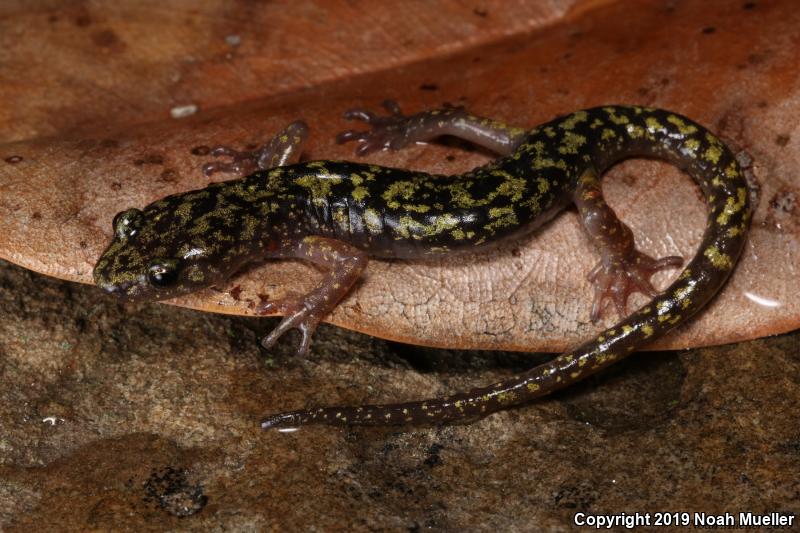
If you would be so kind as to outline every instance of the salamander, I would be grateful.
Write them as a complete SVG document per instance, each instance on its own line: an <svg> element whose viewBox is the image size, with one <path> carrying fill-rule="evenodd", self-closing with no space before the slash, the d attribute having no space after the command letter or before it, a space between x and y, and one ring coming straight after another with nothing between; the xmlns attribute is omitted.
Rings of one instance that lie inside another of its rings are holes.
<svg viewBox="0 0 800 533"><path fill-rule="evenodd" d="M490 247L506 239L522 238L572 202L601 260L588 276L595 287L591 318L596 321L610 302L622 320L584 343L516 377L450 396L395 404L311 408L269 415L262 423L263 428L286 428L315 423L346 425L432 424L472 419L549 394L601 370L682 323L703 307L722 288L742 250L751 217L750 187L731 149L705 127L678 113L648 107L609 105L574 112L527 130L470 114L461 107L447 107L405 116L395 102L387 101L384 116L359 108L344 115L367 123L369 130L348 130L338 136L338 142L356 142L358 156L382 149L396 150L445 135L460 137L498 153L498 159L464 174L447 176L347 161L297 161L309 128L302 122L293 122L260 149L246 153L219 146L212 154L231 158L206 164L204 173L231 172L246 176L156 200L142 209L127 209L113 218L113 239L93 269L96 284L110 293L131 300L162 300L224 282L249 262L293 257L325 268L320 284L300 298L263 303L257 312L283 314L282 322L261 342L268 349L290 328L303 333L297 354L305 354L317 324L350 291L371 258L416 259ZM696 181L708 205L707 225L698 252L667 289L658 292L649 281L653 272L682 265L682 257L652 258L636 249L632 232L603 200L599 176L618 160L631 157L659 158L680 167ZM627 298L634 291L651 296L650 302L624 318Z"/></svg>

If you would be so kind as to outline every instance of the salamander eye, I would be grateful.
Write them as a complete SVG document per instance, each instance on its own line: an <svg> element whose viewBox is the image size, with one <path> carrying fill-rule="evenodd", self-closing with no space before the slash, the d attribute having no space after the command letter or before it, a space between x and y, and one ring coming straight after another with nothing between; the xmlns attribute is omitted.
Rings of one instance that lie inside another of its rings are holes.
<svg viewBox="0 0 800 533"><path fill-rule="evenodd" d="M112 225L116 236L121 239L127 238L135 234L140 224L142 213L139 209L132 208L121 212L116 215L113 220Z"/></svg>
<svg viewBox="0 0 800 533"><path fill-rule="evenodd" d="M179 274L179 265L177 261L173 260L159 260L152 261L148 269L147 276L149 283L155 287L162 288L172 286L177 282Z"/></svg>

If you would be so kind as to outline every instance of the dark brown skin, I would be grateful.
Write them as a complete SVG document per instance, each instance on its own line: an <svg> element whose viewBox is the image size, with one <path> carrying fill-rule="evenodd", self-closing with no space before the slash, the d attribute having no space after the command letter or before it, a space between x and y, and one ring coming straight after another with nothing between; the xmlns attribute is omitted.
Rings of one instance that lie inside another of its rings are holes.
<svg viewBox="0 0 800 533"><path fill-rule="evenodd" d="M274 414L261 423L263 428L289 428L312 423L385 425L438 423L474 418L542 396L591 375L680 324L704 306L724 284L742 250L751 214L749 186L732 152L717 137L688 118L663 110L631 106L608 106L576 112L527 131L470 115L460 108L445 108L405 117L394 102L387 102L388 118L362 110L349 111L346 117L369 122L372 131L342 133L339 142L359 141L358 155L385 148L394 149L449 134L483 145L504 157L460 176L443 176L341 161L320 161L284 166L297 158L306 130L304 123L293 123L254 154L221 148L215 153L232 157L232 162L208 164L206 174L221 171L245 173L265 167L247 177L168 197L139 210L127 210L115 218L115 238L95 267L95 281L106 290L130 299L155 300L174 297L225 280L250 260L266 258L300 258L329 268L319 286L300 300L264 304L259 311L284 313L284 320L262 343L268 348L288 329L299 328L304 336L298 353L306 353L316 325L352 287L371 257L415 258L491 246L504 239L523 236L543 224L571 201L577 205L582 222L602 259L589 276L596 286L591 318L598 319L607 298L623 316L628 295L640 291L654 298L648 304L592 340L520 376L450 397L398 404L321 408ZM659 294L648 281L654 272L682 264L681 257L652 258L636 250L632 233L603 200L598 176L618 160L638 156L661 158L687 171L698 183L709 205L708 224L698 252L672 285Z"/></svg>

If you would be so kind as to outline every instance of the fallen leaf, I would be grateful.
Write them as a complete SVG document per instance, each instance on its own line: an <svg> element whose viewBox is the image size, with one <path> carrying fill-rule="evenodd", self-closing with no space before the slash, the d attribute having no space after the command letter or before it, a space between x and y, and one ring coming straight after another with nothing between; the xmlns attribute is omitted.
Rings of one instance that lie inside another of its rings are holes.
<svg viewBox="0 0 800 533"><path fill-rule="evenodd" d="M302 117L313 129L305 153L308 159L353 158L352 147L335 145L334 134L349 126L340 118L342 110L395 98L409 112L449 103L465 104L472 112L527 127L577 109L607 103L635 103L672 109L698 120L750 155L761 195L749 242L730 284L701 316L651 347L672 348L723 343L791 330L800 324L796 265L800 264L798 189L800 160L800 86L797 79L800 32L794 3L786 0L767 4L714 3L644 4L555 1L543 4L484 2L479 10L454 1L416 6L301 2L282 4L242 3L234 9L221 2L162 7L71 6L48 11L24 8L0 18L1 125L4 137L0 153L0 257L49 275L90 284L93 263L110 239L112 218L118 211L208 183L199 171L209 145L260 143L289 122ZM329 318L330 322L386 338L427 345L522 350L562 350L600 328L588 320L592 292L585 276L597 259L572 212L566 212L531 237L504 244L490 252L423 262L372 261L362 282ZM693 255L705 222L705 207L690 179L672 167L652 161L629 161L611 170L604 181L610 203L634 230L641 249L653 255ZM250 302L310 288L318 275L312 267L297 262L275 262L254 268L219 290L206 290L173 303L216 312L251 314ZM370 162L442 173L461 172L488 161L488 155L449 145L430 145L370 156Z"/></svg>

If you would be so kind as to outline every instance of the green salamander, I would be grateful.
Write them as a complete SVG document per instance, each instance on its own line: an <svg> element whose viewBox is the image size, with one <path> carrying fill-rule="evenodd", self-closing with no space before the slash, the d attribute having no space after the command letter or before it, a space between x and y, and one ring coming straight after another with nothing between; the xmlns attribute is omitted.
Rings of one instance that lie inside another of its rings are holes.
<svg viewBox="0 0 800 533"><path fill-rule="evenodd" d="M397 149L446 134L463 138L499 153L500 159L461 175L445 176L343 161L296 162L308 128L301 122L292 123L259 151L239 152L221 146L213 154L231 157L231 161L206 164L205 172L235 172L248 176L163 198L143 208L121 211L113 221L114 238L93 269L96 283L109 292L132 300L161 300L223 282L251 261L274 258L297 258L325 267L326 272L316 289L294 301L267 302L257 309L263 313L278 311L285 318L261 343L270 348L289 328L302 331L299 355L307 352L312 332L357 281L370 258L418 258L492 246L504 239L525 236L571 202L576 204L581 220L601 259L589 276L596 289L591 316L596 321L608 301L624 316L627 297L634 291L652 296L651 302L587 342L515 378L447 397L397 404L315 408L271 415L262 422L262 428L285 428L314 423L375 425L435 423L478 417L547 394L589 376L686 321L712 298L729 276L741 252L751 216L750 190L732 151L715 135L686 117L664 110L632 106L607 106L577 111L527 131L471 115L461 108L446 108L405 116L394 102L386 102L387 117L352 109L344 116L369 123L370 131L348 131L339 135L338 142L357 141L359 156L383 148ZM687 171L699 185L710 207L707 225L698 253L664 292L658 293L648 280L655 271L681 265L681 257L652 258L636 250L631 230L619 220L602 198L599 177L613 163L635 155L663 159Z"/></svg>

